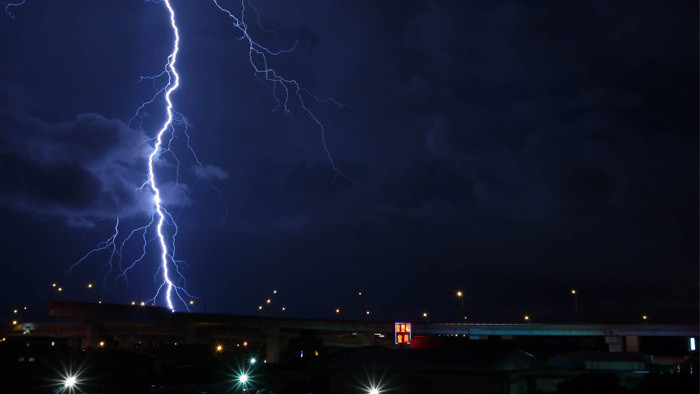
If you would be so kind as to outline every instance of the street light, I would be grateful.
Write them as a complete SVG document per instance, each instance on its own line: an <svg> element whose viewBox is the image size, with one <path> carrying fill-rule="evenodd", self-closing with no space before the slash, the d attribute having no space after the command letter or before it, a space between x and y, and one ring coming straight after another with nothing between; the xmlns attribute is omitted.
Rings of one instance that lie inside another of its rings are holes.
<svg viewBox="0 0 700 394"><path fill-rule="evenodd" d="M341 310L338 308L336 308L335 311L336 315L340 318L338 319L342 319Z"/></svg>
<svg viewBox="0 0 700 394"><path fill-rule="evenodd" d="M578 294L577 290L573 289L571 291L571 295L573 295L575 302L575 313L577 320L578 318L578 303L577 298Z"/></svg>
<svg viewBox="0 0 700 394"><path fill-rule="evenodd" d="M463 293L460 289L456 292L456 296L459 298L461 307L461 316L464 316L464 308L463 297Z"/></svg>
<svg viewBox="0 0 700 394"><path fill-rule="evenodd" d="M361 317L363 321L366 314L367 316L368 314L366 310L367 310L363 296L363 292L362 291L358 291L358 297L360 298L361 308Z"/></svg>
<svg viewBox="0 0 700 394"><path fill-rule="evenodd" d="M530 322L531 319L529 315L524 315L524 317L523 317L526 322Z"/></svg>
<svg viewBox="0 0 700 394"><path fill-rule="evenodd" d="M273 289L272 293L274 298L275 298L275 302L277 306L277 313L278 317L281 317L281 314L283 310L283 309L279 307L282 305L280 295L277 289ZM272 302L270 301L272 300L268 299L268 303Z"/></svg>

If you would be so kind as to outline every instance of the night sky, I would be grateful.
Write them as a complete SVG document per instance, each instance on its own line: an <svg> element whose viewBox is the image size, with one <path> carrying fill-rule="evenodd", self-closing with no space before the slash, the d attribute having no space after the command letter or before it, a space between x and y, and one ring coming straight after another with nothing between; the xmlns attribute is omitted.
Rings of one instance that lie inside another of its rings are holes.
<svg viewBox="0 0 700 394"><path fill-rule="evenodd" d="M254 314L276 288L289 316L331 318L340 307L345 319L359 319L363 303L371 310L371 319L419 321L424 311L434 320L459 320L461 311L455 290L465 291L464 308L470 322L520 321L526 312L536 321L574 321L572 288L579 290L579 320L637 322L646 313L652 322L698 321L698 6L696 1L654 1L586 2L253 0L265 30L258 28L252 11L246 15L255 39L274 50L288 49L298 40L296 51L269 58L276 69L322 98L331 97L351 107L338 108L330 102L309 104L325 127L327 144L338 168L352 180L336 175L322 147L320 130L295 103L288 114L276 107L271 91L254 77L246 43L211 1L173 0L182 39L178 65L182 86L172 95L176 110L187 118L191 143L204 167L199 167L186 148L183 126L178 124L172 146L181 161L179 183L175 182L176 161L164 153L157 164L167 206L179 222L176 256L187 261L188 289L198 298L206 291L207 312ZM68 275L68 268L93 247L110 236L119 216L121 237L148 221L149 195L136 189L145 181L149 140L165 117L161 100L146 108L142 122L129 122L139 105L156 92L149 81L136 84L140 76L161 73L173 41L164 4L139 1L29 1L0 16L0 301L5 319L12 307L29 305L34 319L44 318L43 301L56 297L49 285L56 281L66 289L60 299L124 303L151 297L156 291L157 249L151 244L148 256L129 273L127 281L105 273L109 252L90 257ZM140 256L139 243L126 248L124 264ZM239 2L221 1L235 11Z"/></svg>

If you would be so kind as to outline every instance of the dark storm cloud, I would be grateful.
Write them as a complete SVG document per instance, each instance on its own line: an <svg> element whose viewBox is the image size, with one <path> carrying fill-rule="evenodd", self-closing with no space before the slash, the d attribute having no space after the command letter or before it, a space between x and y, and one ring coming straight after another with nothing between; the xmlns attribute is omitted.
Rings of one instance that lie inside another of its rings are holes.
<svg viewBox="0 0 700 394"><path fill-rule="evenodd" d="M205 283L208 294L220 294L220 310L245 312L245 301L267 284L295 289L288 299L299 301L300 313L316 317L337 293L355 294L359 286L400 316L414 316L416 306L459 286L467 288L475 318L511 319L529 305L539 317L559 319L563 301L553 301L570 286L582 286L587 310L615 320L615 314L647 305L697 317L697 282L698 266L697 3L684 2L660 5L652 1L584 2L443 1L257 2L264 26L277 35L250 28L276 51L300 40L297 50L272 59L270 63L320 97L333 97L354 107L351 111L320 103L309 104L326 127L326 141L338 167L355 180L351 183L334 173L320 144L319 129L302 113L271 112L274 100L252 75L246 47L215 8L184 1L176 3L181 31L181 88L174 96L177 109L191 120L190 136L201 160L217 165L194 166L186 151L180 176L190 187L174 185L175 164L168 153L159 160L164 195L192 197L192 209L181 210L178 250L193 262L193 283ZM58 215L79 222L141 211L137 188L143 180L144 135L113 118L128 119L142 96L131 83L142 73L161 67L172 39L161 8L151 2L140 9L117 2L91 9L120 23L75 24L85 33L103 25L116 32L102 31L76 46L91 54L90 63L76 62L82 51L65 58L63 68L48 78L43 37L29 30L23 37L34 38L36 62L21 67L24 52L15 49L14 63L2 67L33 82L34 89L46 87L54 101L67 101L49 116L27 115L33 104L22 84L0 84L3 177L9 181L1 193L4 202L36 213ZM197 178L217 180L231 211L226 225L212 226L222 208L218 193L197 185ZM143 130L156 129L161 111L154 106ZM232 290L229 277L251 277ZM433 305L436 317L447 308L442 298ZM54 51L69 40L65 34L51 44ZM110 14L141 18L130 25ZM648 293L660 294L654 302L640 301ZM320 300L319 291L335 295Z"/></svg>
<svg viewBox="0 0 700 394"><path fill-rule="evenodd" d="M393 15L359 27L349 37L348 51L356 51L353 38L360 37L359 56L348 70L349 91L360 117L338 155L360 146L356 167L367 168L356 189L329 196L330 183L304 172L286 173L293 178L286 184L306 183L305 194L282 211L300 207L309 220L299 235L299 260L350 261L357 270L371 266L374 274L403 260L416 275L405 274L406 288L415 288L427 277L444 284L444 273L493 285L504 272L522 280L545 280L563 285L604 276L611 283L624 276L641 284L655 283L668 290L684 279L683 270L697 270L697 229L691 225L697 220L697 95L696 48L681 41L697 38L677 25L670 9L657 18L649 2L629 13L630 3L611 5L508 2L438 2L396 6L395 2L377 5L378 10ZM287 201L289 190L269 202L271 207ZM615 292L612 284L600 292Z"/></svg>
<svg viewBox="0 0 700 394"><path fill-rule="evenodd" d="M144 191L138 189L142 181L143 162L147 149L146 139L141 131L130 129L120 120L105 118L97 114L80 114L73 122L47 123L15 107L0 110L0 121L3 125L0 173L3 183L0 198L5 204L36 214L62 217L71 225L91 225L94 220L124 216L132 216L147 209L148 199Z"/></svg>

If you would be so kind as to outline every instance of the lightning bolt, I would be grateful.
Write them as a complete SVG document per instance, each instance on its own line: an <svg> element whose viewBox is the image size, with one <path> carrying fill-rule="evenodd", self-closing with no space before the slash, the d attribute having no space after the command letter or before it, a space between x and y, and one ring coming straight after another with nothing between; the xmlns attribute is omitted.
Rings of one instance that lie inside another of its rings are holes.
<svg viewBox="0 0 700 394"><path fill-rule="evenodd" d="M155 163L163 152L170 151L170 145L174 136L174 123L184 123L184 117L175 111L171 96L178 89L180 78L176 68L177 57L179 52L180 37L174 11L170 0L162 0L168 12L170 26L174 35L172 50L168 56L164 71L154 76L141 76L138 82L151 79L154 83L161 78L168 80L165 86L157 91L151 99L141 104L129 123L141 118L142 110L162 95L166 104L165 110L166 118L155 136L150 141L154 143L147 159L148 177L139 189L149 188L151 194L153 209L150 221L145 225L134 229L122 240L121 245L117 248L117 240L119 233L119 219L117 219L114 232L110 237L88 252L67 270L70 272L93 254L103 251L111 250L110 258L104 266L107 270L105 278L114 270L114 263L118 260L119 278L127 279L126 273L146 257L148 244L155 239L159 247L159 267L156 273L161 275L161 281L154 296L147 301L156 305L159 296L163 293L167 307L173 311L175 310L174 297L178 298L188 311L188 305L183 296L195 298L186 291L186 282L178 264L184 264L184 261L174 259L175 239L178 229L175 219L165 208L156 176ZM141 234L142 242L142 254L124 269L122 265L125 245L137 234ZM165 225L169 225L173 228L170 241L166 239ZM173 131L166 147L164 137L168 131ZM189 143L189 135L186 130L188 148L194 153ZM172 153L178 164L177 173L179 178L179 159ZM154 233L151 239L147 238L150 229ZM201 163L195 154L195 159L201 168ZM177 281L172 280L175 275ZM172 250L168 249L172 244Z"/></svg>
<svg viewBox="0 0 700 394"><path fill-rule="evenodd" d="M144 0L148 2L162 3L167 10L174 39L164 70L158 74L150 76L141 76L137 82L152 81L156 91L150 99L139 106L128 124L141 127L143 110L162 96L165 101L165 120L155 135L147 141L153 144L147 159L148 177L138 190L149 190L153 209L148 223L134 229L118 244L120 221L117 217L113 234L84 255L69 268L68 273L94 254L109 251L110 256L99 271L106 270L105 279L116 269L119 273L116 278L122 278L128 281L127 274L134 266L146 257L149 244L156 240L159 248L159 267L153 280L160 274L161 279L155 294L148 302L156 304L162 293L169 310L175 311L174 299L178 299L189 311L188 305L183 296L195 298L186 291L186 281L179 268L187 263L182 260L175 259L175 240L178 230L175 219L165 208L155 171L156 160L165 152L170 152L176 163L176 185L179 179L180 161L170 148L175 135L175 125L184 125L187 146L199 168L204 167L191 145L185 117L175 111L171 96L180 86L180 78L176 66L179 51L180 34L176 21L175 11L170 0ZM303 87L295 80L284 77L269 65L268 56L276 56L291 52L296 48L297 41L289 48L276 51L269 49L252 38L245 20L246 9L250 8L255 12L257 24L261 31L271 34L280 42L275 32L262 27L258 10L247 0L241 0L241 7L238 15L221 5L218 0L213 0L214 5L233 21L233 25L241 35L239 39L247 42L250 62L256 76L263 85L271 89L276 105L273 110L281 108L291 116L291 102L295 97L299 106L320 131L321 145L335 174L354 183L353 179L346 175L337 167L327 144L325 127L307 105L309 99L319 103L329 103L341 109L350 107L332 98L319 98ZM142 251L139 257L125 267L123 263L125 246L135 236L140 236L142 243ZM24 4L24 0L14 3L0 2L9 16L15 18L8 8ZM227 206L220 190L208 179L210 186L217 191L227 211ZM155 87L160 80L168 81L160 88ZM171 228L168 240L166 227ZM166 140L169 131L171 137Z"/></svg>
<svg viewBox="0 0 700 394"><path fill-rule="evenodd" d="M179 296L178 287L172 281L170 277L169 256L168 249L163 232L163 226L166 219L166 212L163 206L154 171L154 161L161 148L163 136L168 129L172 127L173 117L173 105L171 99L171 95L179 86L179 75L175 67L179 50L179 31L175 21L175 13L170 3L170 0L164 0L164 3L170 15L170 22L174 35L174 41L172 53L168 57L168 85L165 90L166 110L167 116L166 120L157 134L157 138L153 150L148 158L148 183L154 195L153 200L156 207L157 219L156 231L161 249L161 267L163 278L163 282L154 297L155 300L164 285L165 287L165 297L168 307L173 311L172 293L174 289Z"/></svg>

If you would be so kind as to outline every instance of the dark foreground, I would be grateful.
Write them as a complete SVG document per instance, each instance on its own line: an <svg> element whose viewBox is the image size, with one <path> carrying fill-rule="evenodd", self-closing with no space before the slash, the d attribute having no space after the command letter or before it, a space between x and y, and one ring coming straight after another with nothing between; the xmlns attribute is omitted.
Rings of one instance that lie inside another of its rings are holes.
<svg viewBox="0 0 700 394"><path fill-rule="evenodd" d="M698 393L698 354L694 351L672 357L648 356L635 352L608 353L595 339L583 346L578 341L575 347L562 342L446 341L430 349L394 349L379 347L341 348L315 347L313 340L297 344L277 364L265 363L263 349L251 347L220 348L198 345L167 345L154 348L113 348L107 343L98 348L75 350L52 338L12 337L0 343L4 392L171 393L213 393L236 392L271 393L369 393L373 387L383 393ZM76 377L75 386L66 386L66 378ZM240 381L243 374L248 378L245 382Z"/></svg>

